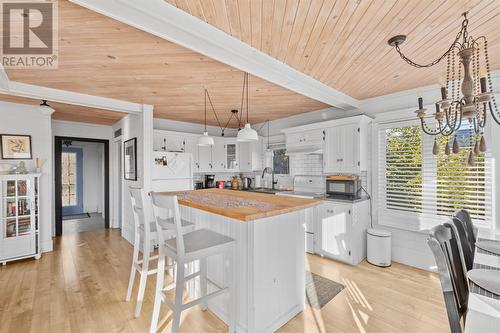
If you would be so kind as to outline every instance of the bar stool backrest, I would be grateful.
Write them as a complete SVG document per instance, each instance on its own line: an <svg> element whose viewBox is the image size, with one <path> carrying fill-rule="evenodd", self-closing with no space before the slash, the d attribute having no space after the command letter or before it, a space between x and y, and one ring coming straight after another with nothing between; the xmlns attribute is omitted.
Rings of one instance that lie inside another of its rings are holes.
<svg viewBox="0 0 500 333"><path fill-rule="evenodd" d="M150 215L150 211L145 203L148 203L143 188L130 186L129 189L131 196L131 200L134 219L135 232L139 231L140 227L143 227L145 235L145 239L146 237L148 242L150 238L150 223L145 222L150 220L146 218Z"/></svg>
<svg viewBox="0 0 500 333"><path fill-rule="evenodd" d="M158 230L162 230L174 228L176 241L176 249L178 257L183 257L185 253L184 241L182 231L182 225L177 197L156 192L151 192L151 199L155 218ZM162 233L158 231L160 244L165 244L165 240ZM166 223L166 219L173 219L173 223Z"/></svg>

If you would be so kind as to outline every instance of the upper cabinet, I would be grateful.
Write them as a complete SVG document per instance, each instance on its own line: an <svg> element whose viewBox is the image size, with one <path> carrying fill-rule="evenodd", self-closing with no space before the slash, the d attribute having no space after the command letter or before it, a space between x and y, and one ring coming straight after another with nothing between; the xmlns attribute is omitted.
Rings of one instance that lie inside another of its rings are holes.
<svg viewBox="0 0 500 333"><path fill-rule="evenodd" d="M291 132L286 134L286 144L287 148L289 147L293 147L309 145L321 145L323 142L323 130L320 128L315 129L297 132Z"/></svg>
<svg viewBox="0 0 500 333"><path fill-rule="evenodd" d="M316 123L282 130L286 136L286 145L288 154L299 153L304 154L319 153L323 153L323 173L358 173L367 170L368 166L369 156L368 144L371 118L363 115Z"/></svg>
<svg viewBox="0 0 500 333"><path fill-rule="evenodd" d="M368 145L369 128L370 118L363 116L356 116L356 117L340 119L336 122L330 123L332 125L324 129L325 133L323 156L323 169L325 173L359 173L368 169L369 154Z"/></svg>
<svg viewBox="0 0 500 333"><path fill-rule="evenodd" d="M239 171L244 172L261 171L263 168L262 153L263 155L262 145L262 141L260 137L258 142L242 142L238 144L239 148Z"/></svg>
<svg viewBox="0 0 500 333"><path fill-rule="evenodd" d="M198 139L200 135L189 133L175 132L160 130L154 130L153 150L158 151L162 151L183 152L192 154L193 168L194 172L233 172L261 170L261 157L262 151L260 139L258 143L248 143L242 144L237 142L236 138L214 137L215 146L209 147L201 147L197 145ZM244 161L244 168L241 168L242 161ZM243 154L240 152L243 148Z"/></svg>

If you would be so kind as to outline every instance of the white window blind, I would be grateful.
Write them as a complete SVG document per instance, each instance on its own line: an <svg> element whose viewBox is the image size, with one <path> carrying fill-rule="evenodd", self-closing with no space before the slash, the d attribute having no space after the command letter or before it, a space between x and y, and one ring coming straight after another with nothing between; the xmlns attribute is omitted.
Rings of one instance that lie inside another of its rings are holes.
<svg viewBox="0 0 500 333"><path fill-rule="evenodd" d="M468 124L462 127L457 133L460 150L458 154L445 155L444 147L448 139L451 149L453 137L438 137L439 153L436 157L432 152L434 141L433 137L422 133L420 125L413 121L380 125L378 136L379 143L378 170L378 204L379 214L398 216L397 223L403 225L424 217L428 221L433 219L438 222L440 217L448 217L459 209L468 209L475 223L489 225L491 221L492 210L491 171L491 159L488 153L478 156L474 166L468 166L467 159L470 147L474 145L472 131ZM382 218L379 223L383 224L386 219Z"/></svg>

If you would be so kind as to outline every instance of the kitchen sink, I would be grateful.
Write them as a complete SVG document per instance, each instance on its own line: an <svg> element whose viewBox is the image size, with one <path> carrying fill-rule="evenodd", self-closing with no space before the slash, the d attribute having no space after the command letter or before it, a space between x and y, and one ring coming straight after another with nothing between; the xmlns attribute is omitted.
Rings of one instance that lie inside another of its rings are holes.
<svg viewBox="0 0 500 333"><path fill-rule="evenodd" d="M274 194L284 192L288 191L287 190L283 190L268 188L257 188L253 189L246 190L249 192L261 193L270 194Z"/></svg>

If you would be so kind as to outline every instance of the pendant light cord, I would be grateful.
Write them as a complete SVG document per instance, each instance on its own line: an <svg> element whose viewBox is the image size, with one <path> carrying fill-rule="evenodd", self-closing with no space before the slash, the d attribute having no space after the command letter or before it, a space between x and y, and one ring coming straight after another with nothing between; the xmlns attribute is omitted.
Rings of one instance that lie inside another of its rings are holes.
<svg viewBox="0 0 500 333"><path fill-rule="evenodd" d="M205 88L204 104L205 123L205 132L207 132L207 111L206 104L208 91Z"/></svg>
<svg viewBox="0 0 500 333"><path fill-rule="evenodd" d="M248 72L245 73L246 79L246 94L247 110L247 125L249 122L249 93Z"/></svg>

